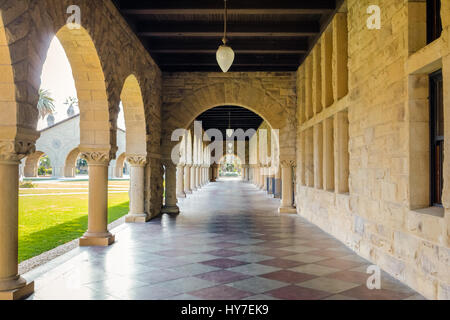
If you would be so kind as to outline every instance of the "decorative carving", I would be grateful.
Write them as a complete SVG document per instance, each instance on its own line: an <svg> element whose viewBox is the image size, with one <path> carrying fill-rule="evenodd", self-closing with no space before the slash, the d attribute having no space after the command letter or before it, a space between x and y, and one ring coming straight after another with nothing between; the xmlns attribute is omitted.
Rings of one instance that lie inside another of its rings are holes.
<svg viewBox="0 0 450 320"><path fill-rule="evenodd" d="M0 161L19 161L36 151L35 143L34 141L18 140L13 141L0 141Z"/></svg>
<svg viewBox="0 0 450 320"><path fill-rule="evenodd" d="M281 166L285 168L288 167L296 167L296 161L294 160L284 160L280 161Z"/></svg>
<svg viewBox="0 0 450 320"><path fill-rule="evenodd" d="M85 152L81 152L80 157L88 162L88 165L94 164L99 164L108 165L111 159L111 155L109 151L94 151L90 152L89 151Z"/></svg>
<svg viewBox="0 0 450 320"><path fill-rule="evenodd" d="M128 155L126 159L128 163L132 166L145 166L145 165L147 161L146 156L142 155Z"/></svg>

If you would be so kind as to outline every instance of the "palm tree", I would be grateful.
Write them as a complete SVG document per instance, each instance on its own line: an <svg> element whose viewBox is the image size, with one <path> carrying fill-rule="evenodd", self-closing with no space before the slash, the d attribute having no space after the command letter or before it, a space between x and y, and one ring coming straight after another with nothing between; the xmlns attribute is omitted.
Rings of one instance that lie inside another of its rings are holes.
<svg viewBox="0 0 450 320"><path fill-rule="evenodd" d="M49 90L40 89L39 92L39 98L38 105L39 117L43 119L48 115L52 115L55 111L54 100L55 99L51 98L51 94Z"/></svg>
<svg viewBox="0 0 450 320"><path fill-rule="evenodd" d="M67 113L68 116L70 117L74 115L75 113L74 107L78 107L78 99L75 97L68 97L64 103L64 104L68 106Z"/></svg>

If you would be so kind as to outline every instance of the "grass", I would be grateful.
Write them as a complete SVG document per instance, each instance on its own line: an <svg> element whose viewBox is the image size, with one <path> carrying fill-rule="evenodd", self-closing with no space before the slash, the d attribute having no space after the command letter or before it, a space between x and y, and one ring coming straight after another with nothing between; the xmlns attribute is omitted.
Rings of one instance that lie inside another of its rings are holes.
<svg viewBox="0 0 450 320"><path fill-rule="evenodd" d="M88 215L88 194L76 195L67 195L59 194L47 196L38 195L34 196L20 197L19 204L19 262L24 261L82 236L87 229ZM110 193L108 199L108 224L127 214L129 209L129 200L127 191L122 193ZM23 190L21 194L29 193L33 190ZM56 193L58 190L52 190L51 193Z"/></svg>

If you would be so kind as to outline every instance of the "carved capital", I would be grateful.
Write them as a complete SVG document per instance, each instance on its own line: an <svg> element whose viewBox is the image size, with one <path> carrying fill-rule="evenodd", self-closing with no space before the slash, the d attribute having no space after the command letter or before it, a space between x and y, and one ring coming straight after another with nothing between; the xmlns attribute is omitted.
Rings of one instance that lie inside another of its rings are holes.
<svg viewBox="0 0 450 320"><path fill-rule="evenodd" d="M5 141L0 141L0 161L19 161L36 151L35 142L26 140L7 140Z"/></svg>
<svg viewBox="0 0 450 320"><path fill-rule="evenodd" d="M136 166L141 167L145 166L145 165L147 161L146 156L142 155L128 155L126 159L128 163L132 166Z"/></svg>
<svg viewBox="0 0 450 320"><path fill-rule="evenodd" d="M296 166L296 161L294 160L284 160L280 161L280 163L283 168L294 167Z"/></svg>
<svg viewBox="0 0 450 320"><path fill-rule="evenodd" d="M111 153L108 151L85 151L80 154L80 157L88 162L88 165L105 165L107 166L111 160Z"/></svg>

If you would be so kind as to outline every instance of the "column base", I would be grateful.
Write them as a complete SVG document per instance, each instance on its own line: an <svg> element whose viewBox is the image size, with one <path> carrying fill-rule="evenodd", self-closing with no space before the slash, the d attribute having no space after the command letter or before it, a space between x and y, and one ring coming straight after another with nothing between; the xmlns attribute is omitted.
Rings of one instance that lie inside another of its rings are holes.
<svg viewBox="0 0 450 320"><path fill-rule="evenodd" d="M109 233L107 233L103 235L92 235L92 236L87 233L84 236L79 239L79 246L82 247L97 246L106 247L114 243L115 241L115 236Z"/></svg>
<svg viewBox="0 0 450 320"><path fill-rule="evenodd" d="M26 284L26 285L16 289L8 291L0 291L0 301L4 301L4 300L8 301L17 300L21 300L26 298L32 294L34 293L34 281L32 282Z"/></svg>
<svg viewBox="0 0 450 320"><path fill-rule="evenodd" d="M192 194L192 192L190 189L189 191L185 191L185 193L186 195L191 194Z"/></svg>
<svg viewBox="0 0 450 320"><path fill-rule="evenodd" d="M177 194L177 198L186 198L186 193L181 193L183 194Z"/></svg>
<svg viewBox="0 0 450 320"><path fill-rule="evenodd" d="M293 207L280 207L278 210L279 213L296 214L297 214L297 209Z"/></svg>
<svg viewBox="0 0 450 320"><path fill-rule="evenodd" d="M129 213L125 218L125 222L128 223L145 223L150 220L150 219L147 214L143 213L144 214L131 214Z"/></svg>
<svg viewBox="0 0 450 320"><path fill-rule="evenodd" d="M167 214L179 214L180 212L179 207L177 206L166 206L162 208L161 212Z"/></svg>

